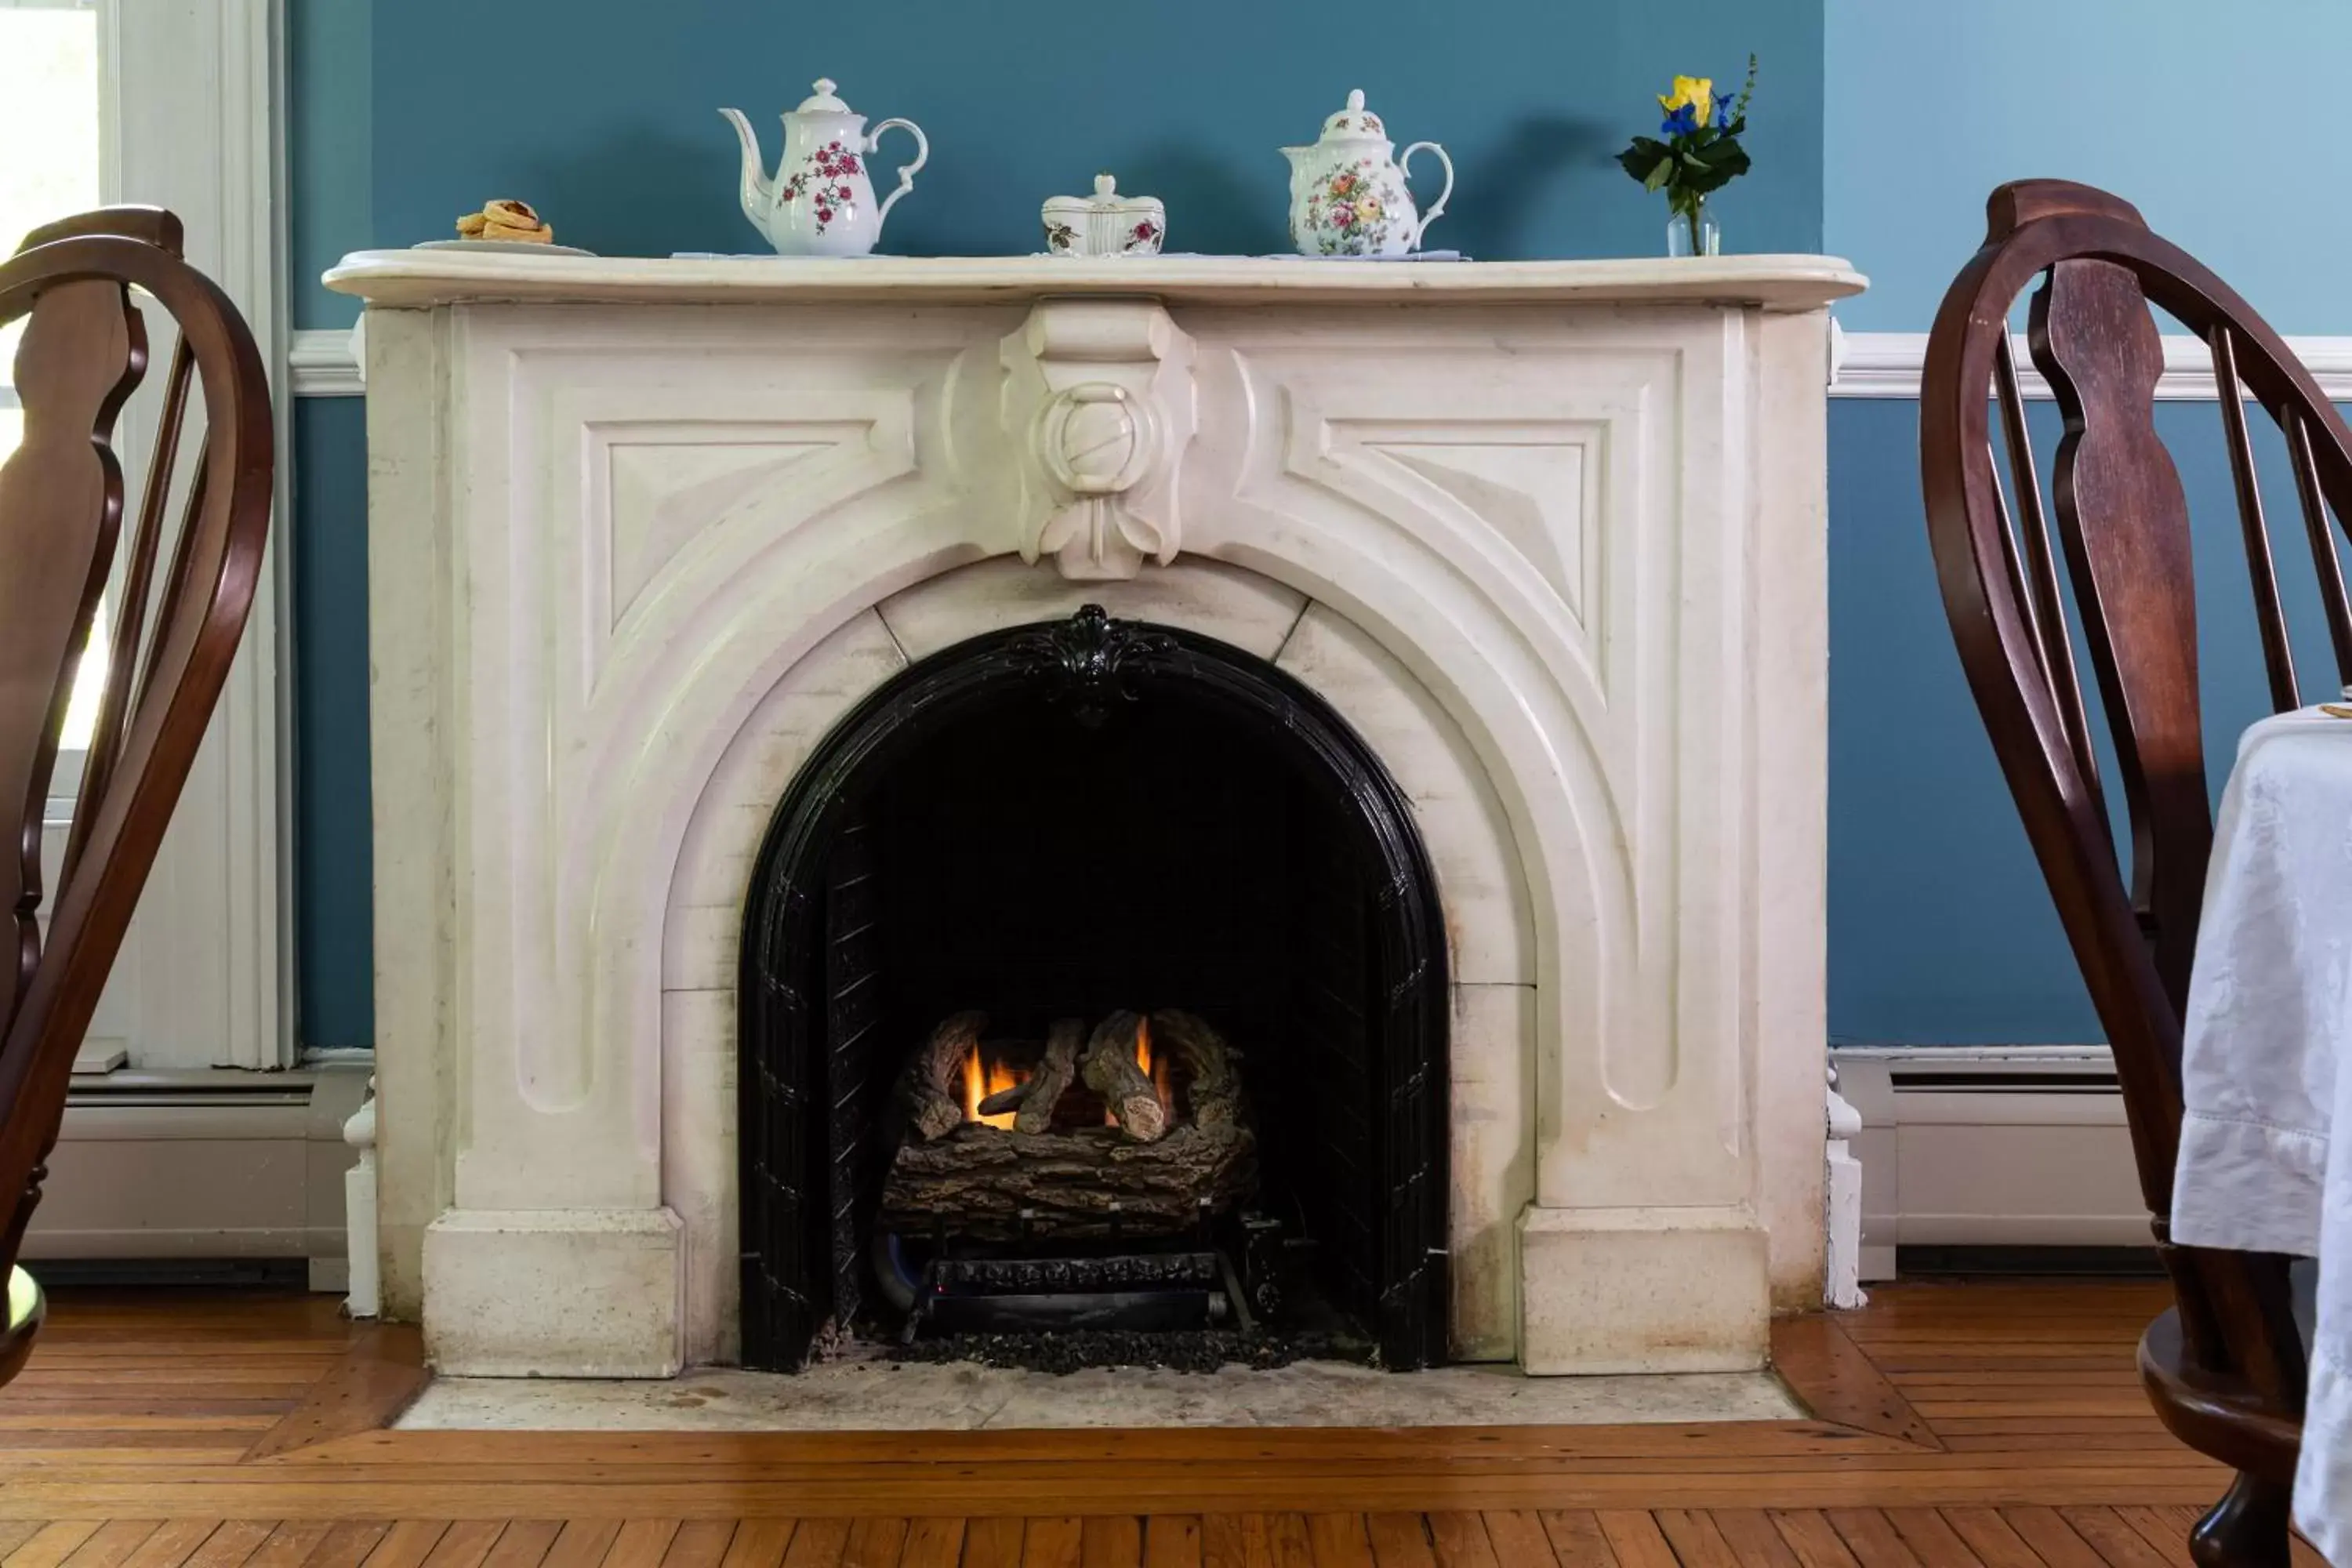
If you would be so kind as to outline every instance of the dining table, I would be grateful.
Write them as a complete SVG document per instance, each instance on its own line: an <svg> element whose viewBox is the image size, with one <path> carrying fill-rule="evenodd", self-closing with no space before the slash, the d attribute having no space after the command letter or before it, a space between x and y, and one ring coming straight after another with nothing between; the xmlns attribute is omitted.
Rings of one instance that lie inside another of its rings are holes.
<svg viewBox="0 0 2352 1568"><path fill-rule="evenodd" d="M2309 1382L2293 1507L2296 1526L2331 1563L2352 1564L2352 1075L2339 1060L2352 1047L2352 707L2331 702L2261 720L2245 731L2218 812L2183 1030L2183 1122L2169 1221L2176 1244L2282 1254L2317 1261L2311 1311L2302 1326L2309 1342Z"/></svg>

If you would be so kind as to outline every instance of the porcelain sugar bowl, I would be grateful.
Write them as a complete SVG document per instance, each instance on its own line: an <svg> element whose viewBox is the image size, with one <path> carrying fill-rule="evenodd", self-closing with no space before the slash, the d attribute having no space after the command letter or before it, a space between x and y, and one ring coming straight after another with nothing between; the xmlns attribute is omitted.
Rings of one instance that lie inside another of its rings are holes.
<svg viewBox="0 0 2352 1568"><path fill-rule="evenodd" d="M912 121L887 119L867 134L865 121L835 94L835 82L819 79L813 95L782 117L784 146L772 181L764 176L759 143L746 117L734 108L719 110L735 128L741 144L740 201L745 215L782 255L859 257L873 251L889 209L911 188L912 179L928 160L928 139ZM884 132L896 127L910 133L918 145L915 160L899 170L897 188L877 205L865 163Z"/></svg>
<svg viewBox="0 0 2352 1568"><path fill-rule="evenodd" d="M1164 205L1157 198L1119 195L1112 174L1097 174L1092 197L1059 196L1045 202L1042 216L1048 251L1051 255L1085 258L1159 254L1165 234Z"/></svg>
<svg viewBox="0 0 2352 1568"><path fill-rule="evenodd" d="M1454 185L1454 171L1444 149L1432 142L1412 142L1399 161L1380 118L1366 108L1363 91L1349 92L1346 108L1328 119L1319 140L1311 146L1282 148L1291 165L1291 234L1299 253L1309 257L1401 257L1419 248L1425 227L1443 214ZM1406 170L1413 154L1426 149L1444 167L1444 186L1426 214L1418 215L1406 184Z"/></svg>

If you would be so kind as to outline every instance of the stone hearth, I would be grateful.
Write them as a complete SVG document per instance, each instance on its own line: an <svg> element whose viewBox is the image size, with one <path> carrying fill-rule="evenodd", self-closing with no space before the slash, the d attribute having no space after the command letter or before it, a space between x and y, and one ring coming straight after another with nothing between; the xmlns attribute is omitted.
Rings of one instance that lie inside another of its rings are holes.
<svg viewBox="0 0 2352 1568"><path fill-rule="evenodd" d="M1383 266L1248 260L657 261L372 251L346 258L330 284L366 298L382 1236L387 1310L423 1321L436 1364L457 1373L656 1377L739 1353L738 986L744 911L762 837L805 759L859 703L914 661L983 635L1101 604L1112 616L1196 633L1269 663L1336 709L1409 798L1443 903L1451 1002L1447 1342L1452 1356L1549 1373L1731 1371L1761 1364L1768 1315L1818 1300L1822 1253L1825 305L1861 282L1829 258Z"/></svg>

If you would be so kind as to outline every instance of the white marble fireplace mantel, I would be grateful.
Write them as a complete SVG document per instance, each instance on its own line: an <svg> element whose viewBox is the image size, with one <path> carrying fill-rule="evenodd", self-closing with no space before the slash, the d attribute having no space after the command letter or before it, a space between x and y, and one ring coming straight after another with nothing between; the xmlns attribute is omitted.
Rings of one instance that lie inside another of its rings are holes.
<svg viewBox="0 0 2352 1568"><path fill-rule="evenodd" d="M1411 796L1441 887L1452 979L1452 1337L1456 1354L1547 1373L1735 1369L1761 1363L1769 1312L1818 1301L1822 1264L1826 305L1863 281L1833 258L1379 265L1248 258L635 259L400 250L348 257L327 282L366 299L382 1267L387 1310L423 1320L436 1365L476 1374L664 1375L735 1350L735 956L752 853L797 765L833 723L911 659L986 630L1100 602L1115 615L1183 625L1273 660L1332 702Z"/></svg>

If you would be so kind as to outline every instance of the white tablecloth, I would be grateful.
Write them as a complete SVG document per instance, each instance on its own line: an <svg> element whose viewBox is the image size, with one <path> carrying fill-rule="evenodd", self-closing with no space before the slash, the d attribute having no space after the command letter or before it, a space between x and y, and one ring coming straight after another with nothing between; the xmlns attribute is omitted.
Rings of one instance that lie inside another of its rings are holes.
<svg viewBox="0 0 2352 1568"><path fill-rule="evenodd" d="M2312 709L2263 721L2246 731L2221 806L2184 1028L2184 1123L2170 1226L2175 1241L2197 1246L2315 1256L2320 1259L2309 1397L2294 1505L2297 1525L2334 1563L2352 1565L2352 1072L2338 1073L2338 1053L2352 1047L2352 721ZM2330 1136L2340 1121L2347 1137Z"/></svg>

